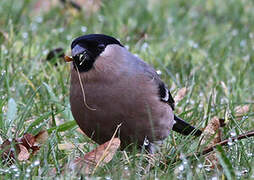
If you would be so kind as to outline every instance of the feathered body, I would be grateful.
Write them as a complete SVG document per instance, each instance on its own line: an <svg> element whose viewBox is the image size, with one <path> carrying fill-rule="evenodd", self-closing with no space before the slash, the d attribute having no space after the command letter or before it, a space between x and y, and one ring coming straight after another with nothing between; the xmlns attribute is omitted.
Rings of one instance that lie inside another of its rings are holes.
<svg viewBox="0 0 254 180"><path fill-rule="evenodd" d="M158 83L159 77L154 69L142 60L128 52L126 48L113 44L106 47L104 51L97 58L93 66L88 72L80 73L85 93L86 103L95 110L89 109L85 106L77 69L72 65L71 78L70 100L72 113L78 124L85 133L99 144L106 142L110 139L118 124L122 124L120 128L120 140L126 145L135 142L142 145L145 138L152 142L165 139L169 135L174 123L174 115L170 105L162 101L158 93Z"/></svg>

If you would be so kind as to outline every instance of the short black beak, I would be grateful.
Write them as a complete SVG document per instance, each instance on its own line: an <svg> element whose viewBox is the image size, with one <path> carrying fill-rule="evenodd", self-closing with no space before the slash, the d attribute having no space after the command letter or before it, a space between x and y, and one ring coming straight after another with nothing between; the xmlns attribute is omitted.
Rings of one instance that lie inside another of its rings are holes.
<svg viewBox="0 0 254 180"><path fill-rule="evenodd" d="M78 54L82 54L86 49L77 44L71 51L72 57L74 57L78 55Z"/></svg>

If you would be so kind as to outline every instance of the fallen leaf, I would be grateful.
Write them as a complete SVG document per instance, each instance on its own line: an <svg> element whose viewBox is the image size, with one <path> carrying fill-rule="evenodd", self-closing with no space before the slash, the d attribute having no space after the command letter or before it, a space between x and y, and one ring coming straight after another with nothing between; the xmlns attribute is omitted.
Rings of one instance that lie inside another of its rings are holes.
<svg viewBox="0 0 254 180"><path fill-rule="evenodd" d="M17 150L18 148L17 141L14 142L15 145L14 146L15 149L11 149L11 143L8 139L6 140L1 144L0 148L2 153L1 152L1 157L4 163L11 164L12 164L14 159L15 159L15 151L16 148Z"/></svg>
<svg viewBox="0 0 254 180"><path fill-rule="evenodd" d="M24 136L20 139L20 143L21 141L23 146L24 145L27 149L29 149L33 147L35 142L35 137L31 134L27 133L23 135Z"/></svg>
<svg viewBox="0 0 254 180"><path fill-rule="evenodd" d="M71 162L69 167L77 172L83 173L86 174L91 174L94 170L96 166L100 161L102 159L103 159L100 164L100 166L101 166L111 161L116 151L120 146L120 139L116 138L113 138L113 139L99 146L95 149L90 152L89 152L82 158L78 158Z"/></svg>
<svg viewBox="0 0 254 180"><path fill-rule="evenodd" d="M22 138L11 140L15 143L14 148L12 148L11 143L9 140L5 140L1 145L0 148L2 151L2 152L1 156L4 161L9 163L11 159L16 159L20 161L24 161L29 159L30 155L34 155L40 148L39 146L35 145L36 141L44 142L46 141L44 141L47 136L47 132L41 131L36 137L31 134L28 133L24 134ZM15 152L16 152L17 156L15 156Z"/></svg>
<svg viewBox="0 0 254 180"><path fill-rule="evenodd" d="M235 107L234 112L235 110L235 115L238 116L242 116L248 113L249 111L249 105L245 105L243 106L239 106Z"/></svg>
<svg viewBox="0 0 254 180"><path fill-rule="evenodd" d="M54 168L50 168L47 174L47 177L55 177L57 174L57 170L54 166Z"/></svg>
<svg viewBox="0 0 254 180"><path fill-rule="evenodd" d="M71 150L75 148L75 145L71 143L66 143L62 144L58 144L58 149L61 150Z"/></svg>
<svg viewBox="0 0 254 180"><path fill-rule="evenodd" d="M216 116L211 119L206 127L203 132L202 135L201 145L203 145L207 144L206 147L207 148L211 147L212 146L217 143L221 142L221 132L219 128L223 126L224 125L224 121L221 120ZM209 154L205 157L206 161L205 164L211 168L214 168L219 166L219 161L217 157L215 152L213 152Z"/></svg>
<svg viewBox="0 0 254 180"><path fill-rule="evenodd" d="M221 123L219 118L215 116L211 119L206 127L203 132L202 135L201 145L205 144L209 147L221 141L221 136L219 130L220 126L221 128ZM210 139L213 138L212 140Z"/></svg>
<svg viewBox="0 0 254 180"><path fill-rule="evenodd" d="M85 9L86 16L88 16L93 15L91 14L98 12L96 11L100 10L100 8L102 4L101 0L74 0L74 2L75 2L81 6L81 7Z"/></svg>
<svg viewBox="0 0 254 180"><path fill-rule="evenodd" d="M46 143L49 137L48 132L44 130L40 131L35 137L35 142L39 144L43 144Z"/></svg>
<svg viewBox="0 0 254 180"><path fill-rule="evenodd" d="M205 164L206 166L211 168L213 169L217 167L218 168L220 168L219 160L216 154L216 152L211 152L210 154L206 155L205 160Z"/></svg>
<svg viewBox="0 0 254 180"><path fill-rule="evenodd" d="M187 92L187 89L188 88L184 87L180 89L177 93L174 99L176 104L178 103L186 96Z"/></svg>
<svg viewBox="0 0 254 180"><path fill-rule="evenodd" d="M29 151L28 150L24 145L20 144L18 144L19 148L20 153L19 151L17 159L20 161L25 161L29 159L30 155Z"/></svg>
<svg viewBox="0 0 254 180"><path fill-rule="evenodd" d="M51 10L50 9L54 7L60 3L56 0L37 0L33 8L32 7L32 11L33 13L38 15L39 14L43 12L47 12Z"/></svg>

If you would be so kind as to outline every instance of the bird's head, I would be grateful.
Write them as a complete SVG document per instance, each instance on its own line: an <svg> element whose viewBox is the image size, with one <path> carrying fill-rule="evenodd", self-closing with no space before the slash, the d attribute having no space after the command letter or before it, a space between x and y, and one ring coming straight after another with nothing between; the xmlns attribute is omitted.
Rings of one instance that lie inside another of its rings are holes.
<svg viewBox="0 0 254 180"><path fill-rule="evenodd" d="M107 45L116 44L120 46L123 46L119 41L112 37L106 35L100 34L88 34L90 35L85 35L77 38L72 42L71 46L71 50L72 58L68 57L65 57L66 61L73 61L80 72L84 72L88 71L92 68L94 63L99 55L106 49Z"/></svg>

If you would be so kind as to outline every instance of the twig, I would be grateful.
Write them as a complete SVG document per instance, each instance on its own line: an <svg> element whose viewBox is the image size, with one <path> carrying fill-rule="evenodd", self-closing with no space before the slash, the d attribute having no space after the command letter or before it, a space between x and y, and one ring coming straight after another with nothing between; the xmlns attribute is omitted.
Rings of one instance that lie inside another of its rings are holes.
<svg viewBox="0 0 254 180"><path fill-rule="evenodd" d="M215 146L223 146L227 145L228 142L232 140L232 141L235 140L239 140L247 138L254 136L254 130L252 130L245 133L244 133L236 137L232 137L231 139L227 139L215 144L216 145L214 145L210 147L205 148L202 152L195 153L191 153L186 156L186 158L189 158L193 156L199 157L197 156L205 155L212 151L217 147ZM174 162L176 162L180 159L176 157L173 161ZM166 163L168 163L167 161Z"/></svg>
<svg viewBox="0 0 254 180"><path fill-rule="evenodd" d="M236 137L232 137L231 139L227 139L215 144L216 145L214 145L203 150L200 154L200 155L204 155L214 150L218 145L223 146L227 145L227 143L231 140L239 140L254 136L254 130L250 131L246 133L240 135Z"/></svg>

